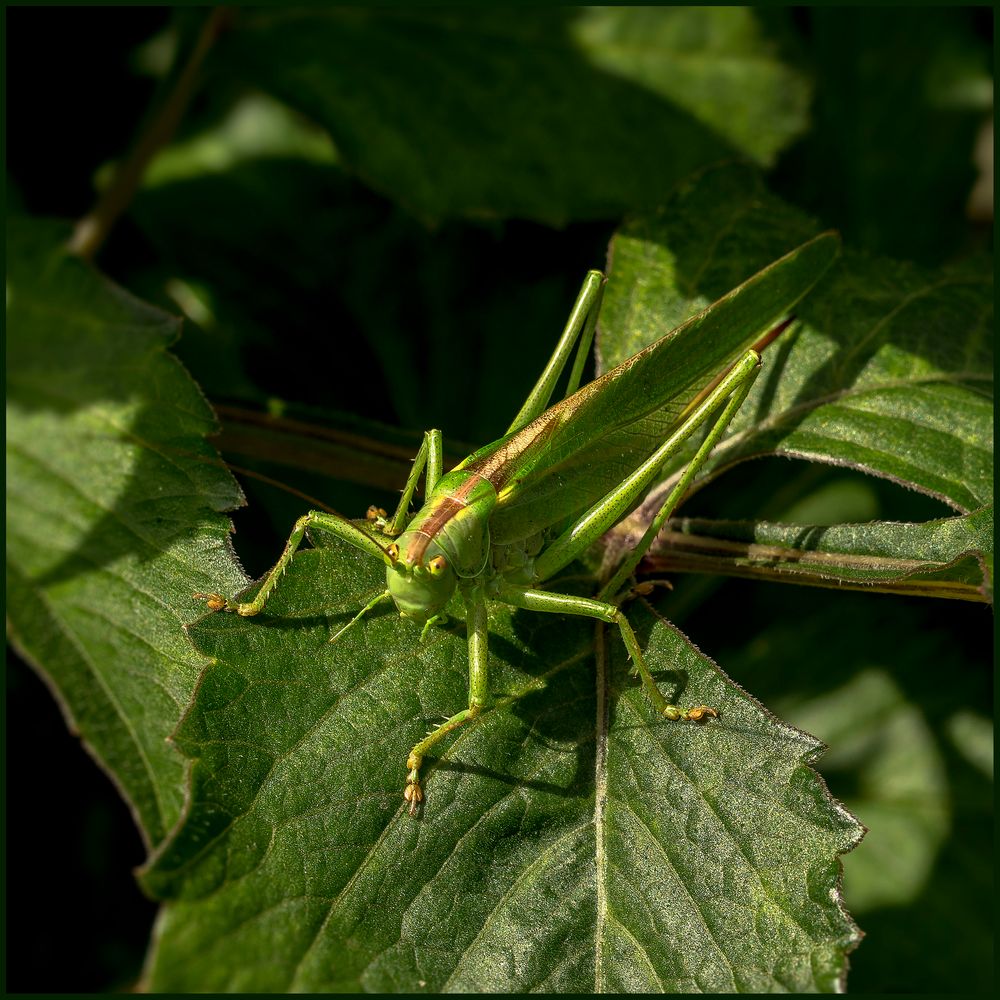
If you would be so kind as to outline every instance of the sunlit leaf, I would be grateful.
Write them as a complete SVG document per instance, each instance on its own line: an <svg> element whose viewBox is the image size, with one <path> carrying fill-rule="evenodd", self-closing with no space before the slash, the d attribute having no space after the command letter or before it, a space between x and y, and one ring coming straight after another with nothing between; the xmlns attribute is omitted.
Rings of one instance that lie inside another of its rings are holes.
<svg viewBox="0 0 1000 1000"><path fill-rule="evenodd" d="M231 552L228 521L220 512L240 503L240 491L204 440L213 427L212 413L195 385L165 349L178 333L178 320L131 297L64 252L65 226L23 220L8 226L7 325L7 610L16 645L47 679L67 718L128 799L148 843L156 843L178 819L183 798L184 760L166 742L192 692L204 661L185 640L181 626L196 617L200 605L191 594L222 585L239 587L245 578Z"/></svg>
<svg viewBox="0 0 1000 1000"><path fill-rule="evenodd" d="M702 484L734 462L771 453L850 467L899 482L937 498L961 512L971 512L991 503L993 478L992 357L992 285L990 273L973 266L935 273L897 262L872 260L848 253L796 309L800 328L766 349L763 374L701 475ZM708 171L654 216L637 218L615 237L610 256L610 277L602 325L601 364L609 368L702 307L772 257L774 249L813 231L813 223L765 192L753 173L737 166ZM664 496L661 489L636 513L634 532L649 520Z"/></svg>
<svg viewBox="0 0 1000 1000"><path fill-rule="evenodd" d="M496 706L443 750L426 772L426 801L419 819L408 816L401 796L407 750L435 720L463 705L468 674L464 629L459 622L419 643L420 629L388 611L374 614L331 646L329 634L382 586L383 569L341 545L299 554L260 619L213 614L191 629L198 648L213 659L175 741L194 761L191 811L143 877L146 888L168 899L149 984L153 989L554 991L836 989L857 934L838 904L836 855L856 842L860 828L828 795L809 768L820 744L774 720L666 623L635 616L652 668L665 689L683 688L683 699L719 706L722 718L704 726L656 722L615 641L607 660L587 623L496 608L490 622L491 676Z"/></svg>

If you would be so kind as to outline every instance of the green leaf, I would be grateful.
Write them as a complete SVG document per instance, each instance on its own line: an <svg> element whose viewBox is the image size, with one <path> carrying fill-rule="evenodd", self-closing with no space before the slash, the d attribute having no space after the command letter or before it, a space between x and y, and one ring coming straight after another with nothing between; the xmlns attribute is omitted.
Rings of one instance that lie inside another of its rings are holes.
<svg viewBox="0 0 1000 1000"><path fill-rule="evenodd" d="M521 982L554 989L576 978L587 988L813 988L840 986L851 926L836 909L833 852L853 840L802 761L815 743L761 716L665 625L628 606L666 693L711 699L724 714L702 727L656 724L628 678L613 637L608 662L586 626L494 609L496 711L442 746L419 823L395 822L405 749L430 714L466 703L461 620L417 643L412 629L386 609L345 638L363 646L357 669L324 641L298 643L295 610L327 601L322 575L365 572L337 549L304 556L294 609L252 622L208 618L193 631L205 647L241 655L212 665L192 706L202 656L180 642L179 625L204 611L190 591L241 586L219 512L235 494L202 445L208 410L163 349L177 322L128 298L58 251L64 232L23 228L10 242L9 589L14 637L59 688L67 711L135 805L151 841L175 821L192 765L163 739L190 704L179 738L199 761L192 812L218 840L200 844L190 821L165 848L163 938L148 967L164 982L226 975L251 986L287 971L289 937L304 960L292 986L338 976L337 984L399 989ZM550 11L288 11L239 11L205 63L206 81L145 192L102 252L117 281L152 302L172 300L203 327L184 360L207 391L299 416L320 403L482 444L499 434L550 346L584 270L597 264L609 230L584 221L563 232L520 222L480 223L512 212L549 222L660 205L683 170L732 153L777 166L771 188L825 221L815 225L756 188L681 182L702 204L678 215L665 259L688 288L668 309L700 308L821 228L836 224L848 246L938 265L986 242L992 197L962 210L975 168L991 188L990 143L972 144L992 105L989 10L930 12L605 8ZM919 602L687 577L668 596L669 616L771 708L835 745L823 765L831 791L873 828L847 862L846 892L870 939L851 961L855 990L989 989L991 772L988 612L956 601ZM690 507L703 515L776 521L742 526L741 545L770 544L781 563L822 557L826 578L866 586L985 588L992 568L985 409L969 406L991 365L969 331L988 333L987 299L971 267L929 272L849 254L824 315L807 316L794 346L769 348L759 396ZM146 87L120 69L162 13L91 30L81 73L57 46L22 44L43 22L23 17L15 52L37 63L27 120L51 123L11 161L21 209L78 210L95 164L127 146ZM24 890L72 912L71 850L19 866ZM326 805L344 766L370 752L380 803ZM201 130L241 89L240 74L313 116L305 125L265 98L208 131ZM56 751L23 720L21 784L53 797L41 764ZM271 457L343 467L352 443L301 447L268 437ZM787 149L803 125L806 84L777 60L769 41L785 25L783 53L817 79L814 132ZM424 220L474 215L478 224L428 230L331 166L332 157ZM247 541L265 519L256 508L239 520L241 553L265 566L284 539ZM782 815L780 795L806 785L822 821L802 832L802 809ZM807 913L803 930L766 927L772 898ZM732 862L713 822L737 814L743 855ZM174 80L205 15L181 16ZM304 479L297 486L358 513L352 494ZM366 859L336 897L309 895L342 878L356 844ZM845 462L850 468L776 458L727 466L761 450ZM110 924L85 961L56 963L78 979L115 934ZM859 371L832 363L868 342L876 348ZM347 677L344 719L388 724L345 734L337 700ZM419 843L379 868L399 829ZM253 770L283 739L288 750L263 780ZM687 541L726 540L730 525L712 523ZM650 320L664 331L664 299L653 281ZM365 821L381 807L393 817L377 840ZM374 480L400 458L355 463ZM87 951L101 914L68 942ZM312 905L331 920L305 927L297 914ZM709 941L721 914L739 936ZM338 621L373 591L355 587ZM216 864L221 902L204 894ZM32 832L48 822L22 801ZM732 750L734 722L753 753ZM301 628L327 628L325 606ZM350 155L316 131L327 123ZM282 533L303 507L274 518ZM956 314L983 315L959 332ZM849 504L836 490L861 484ZM229 646L208 633L231 627Z"/></svg>
<svg viewBox="0 0 1000 1000"><path fill-rule="evenodd" d="M570 32L594 65L648 88L729 139L734 146L763 166L771 166L777 154L806 129L811 87L804 75L779 61L757 22L755 12L748 8L718 7L585 7L570 25Z"/></svg>
<svg viewBox="0 0 1000 1000"><path fill-rule="evenodd" d="M67 227L25 219L8 224L7 330L7 569L9 625L15 644L46 678L68 720L129 801L148 845L158 842L180 816L185 763L167 741L205 663L186 643L180 626L197 615L194 591L241 585L246 580L229 545L229 522L220 512L241 502L239 490L205 441L214 421L201 393L165 349L178 334L178 320L133 298L63 251Z"/></svg>
<svg viewBox="0 0 1000 1000"><path fill-rule="evenodd" d="M772 718L666 623L638 610L632 615L660 685L719 707L722 718L704 726L656 722L615 640L605 647L581 621L493 607L490 620L491 678L495 704L476 725L463 729L425 771L427 798L420 818L409 818L401 795L407 751L431 723L466 703L467 649L462 623L434 629L421 645L420 628L389 611L376 612L331 645L329 634L383 587L384 570L341 544L299 553L263 614L254 620L211 614L190 629L196 645L212 662L176 735L177 745L193 760L191 805L183 823L142 876L146 889L172 901L163 914L147 985L154 990L560 991L838 989L857 933L839 903L837 854L856 844L861 829L828 795L809 767L821 745Z"/></svg>
<svg viewBox="0 0 1000 1000"><path fill-rule="evenodd" d="M852 906L859 912L911 903L930 874L934 857L946 837L949 815L946 768L928 721L885 670L871 669L859 672L842 687L790 710L798 722L825 733L837 749L825 763L833 774L850 768L858 774L852 805L863 814L867 826L879 832L860 854L845 864L845 875L851 894Z"/></svg>
<svg viewBox="0 0 1000 1000"><path fill-rule="evenodd" d="M265 158L301 160L310 163L330 165L336 163L336 153L325 131L297 115L279 102L263 94L253 93L239 99L218 122L161 150L151 162L143 178L144 188L154 189L171 183L226 172L239 164Z"/></svg>
<svg viewBox="0 0 1000 1000"><path fill-rule="evenodd" d="M703 484L727 466L749 457L777 454L846 466L901 482L968 513L992 500L992 284L988 270L971 265L934 274L903 263L869 259L848 252L796 311L802 323L797 332L771 346L764 355L764 372L700 477ZM698 310L772 259L774 250L815 230L812 223L765 192L755 174L737 166L707 171L656 214L632 221L614 239L600 346L602 367L608 368ZM662 496L657 492L636 516L644 524Z"/></svg>
<svg viewBox="0 0 1000 1000"><path fill-rule="evenodd" d="M508 231L504 239L486 228L450 226L433 233L330 165L273 157L241 159L221 128L211 140L224 146L233 161L227 170L163 183L140 192L131 215L158 252L161 264L144 276L143 292L152 298L169 291L172 309L181 306L198 327L188 327L176 351L212 399L259 400L277 396L300 405L338 409L411 428L441 427L448 442L460 437L476 444L497 436L520 401L510 398L511 387L524 394L552 348L545 330L558 331L588 266L601 260L608 238L603 231L581 231L572 252L573 265L542 274L533 257L551 245L553 258L565 258L565 236L529 226ZM337 210L316 212L316 205L335 205Z"/></svg>
<svg viewBox="0 0 1000 1000"><path fill-rule="evenodd" d="M702 519L679 519L657 537L646 561L651 571L696 571L775 579L804 584L985 601L992 600L993 532L993 504L967 515L921 523L872 522L830 526L749 522L720 522Z"/></svg>
<svg viewBox="0 0 1000 1000"><path fill-rule="evenodd" d="M232 34L221 41L218 57L231 73L271 92L328 128L341 157L368 183L422 218L510 216L561 225L573 219L617 217L624 209L657 204L676 181L701 165L743 152L766 162L802 128L808 89L805 79L778 64L748 12L736 10L701 11L696 8L594 12L554 9L463 11L461 9L244 9ZM634 59L637 36L646 47L641 59Z"/></svg>
<svg viewBox="0 0 1000 1000"><path fill-rule="evenodd" d="M939 984L946 992L958 973L963 992L990 992L992 976L990 956L994 901L991 852L993 796L989 707L992 702L992 619L982 607L896 597L761 586L743 581L725 581L714 598L682 623L691 636L710 636L734 679L754 688L781 717L818 735L831 749L818 764L830 789L869 829L862 843L844 859L844 895L867 937L851 958L851 991L919 993ZM681 580L665 607L674 615L686 584L697 586L701 577ZM729 608L725 629L719 629L716 605Z"/></svg>

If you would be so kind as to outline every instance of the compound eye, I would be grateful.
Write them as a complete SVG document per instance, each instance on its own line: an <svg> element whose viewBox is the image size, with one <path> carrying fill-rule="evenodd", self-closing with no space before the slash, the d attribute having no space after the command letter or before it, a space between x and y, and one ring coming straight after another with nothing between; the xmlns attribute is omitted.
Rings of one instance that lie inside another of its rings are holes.
<svg viewBox="0 0 1000 1000"><path fill-rule="evenodd" d="M445 570L447 566L446 560L443 556L439 555L431 559L428 564L428 568L432 576L440 576Z"/></svg>
<svg viewBox="0 0 1000 1000"><path fill-rule="evenodd" d="M399 556L399 549L397 544L393 542L386 547L386 553L393 564L397 563Z"/></svg>

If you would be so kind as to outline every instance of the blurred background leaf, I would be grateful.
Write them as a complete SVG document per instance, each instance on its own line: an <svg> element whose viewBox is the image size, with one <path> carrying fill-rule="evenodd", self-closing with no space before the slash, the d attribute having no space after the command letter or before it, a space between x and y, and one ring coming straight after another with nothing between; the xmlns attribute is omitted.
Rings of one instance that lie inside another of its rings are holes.
<svg viewBox="0 0 1000 1000"><path fill-rule="evenodd" d="M388 195L421 218L435 220L454 215L525 218L560 225L572 220L613 217L630 208L648 207L698 165L743 151L766 162L804 126L808 87L804 77L776 62L749 12L704 10L691 7L653 11L630 7L591 11L493 9L472 16L456 10L273 9L242 12L220 55L228 70L278 95L328 128L346 163L374 189Z"/></svg>
<svg viewBox="0 0 1000 1000"><path fill-rule="evenodd" d="M960 8L923 8L911 18L885 7L760 11L767 24L805 42L794 61L808 68L815 85L811 132L778 163L774 187L792 201L840 228L847 243L861 249L934 266L966 254L988 235L989 220L978 231L968 223L967 204L977 170L973 155L978 131L993 118L993 50L982 42L992 34L992 12L971 6Z"/></svg>

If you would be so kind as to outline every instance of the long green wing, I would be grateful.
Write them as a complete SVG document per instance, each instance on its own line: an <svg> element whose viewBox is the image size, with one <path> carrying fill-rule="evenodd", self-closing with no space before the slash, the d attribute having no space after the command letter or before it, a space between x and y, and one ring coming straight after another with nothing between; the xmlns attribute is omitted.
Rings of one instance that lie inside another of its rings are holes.
<svg viewBox="0 0 1000 1000"><path fill-rule="evenodd" d="M493 482L500 499L490 524L494 542L503 543L531 535L589 507L623 479L667 437L689 405L705 387L790 311L825 272L839 253L839 237L826 232L780 258L710 306L645 349L549 409L524 428L479 450L458 466L476 472Z"/></svg>

